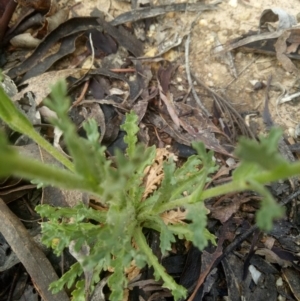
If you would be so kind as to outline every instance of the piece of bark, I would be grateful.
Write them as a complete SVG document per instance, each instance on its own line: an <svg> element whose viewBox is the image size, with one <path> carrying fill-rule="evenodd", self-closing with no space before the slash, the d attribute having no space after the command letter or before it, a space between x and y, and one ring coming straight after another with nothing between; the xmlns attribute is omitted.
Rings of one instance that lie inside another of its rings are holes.
<svg viewBox="0 0 300 301"><path fill-rule="evenodd" d="M49 284L59 279L52 266L45 255L37 245L26 229L16 216L11 212L0 197L0 231L3 235L10 246L24 266L31 277L36 289L37 289L43 300L48 301L70 301L65 291L62 291L53 295L49 289Z"/></svg>
<svg viewBox="0 0 300 301"><path fill-rule="evenodd" d="M3 45L3 38L6 31L8 27L8 25L15 10L18 4L16 1L12 0L11 0L6 4L5 9L1 17L0 18L0 47L4 46Z"/></svg>

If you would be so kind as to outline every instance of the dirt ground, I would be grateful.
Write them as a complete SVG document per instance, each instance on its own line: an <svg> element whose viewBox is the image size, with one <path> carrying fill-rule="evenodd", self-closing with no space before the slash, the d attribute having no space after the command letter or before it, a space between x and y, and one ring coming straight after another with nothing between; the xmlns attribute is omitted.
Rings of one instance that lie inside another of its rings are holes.
<svg viewBox="0 0 300 301"><path fill-rule="evenodd" d="M282 92L278 83L283 87L291 94L297 92L300 83L296 76L289 73L284 70L278 61L275 56L247 53L243 53L238 51L233 53L234 62L236 69L238 75L236 79L230 74L229 68L222 59L211 56L211 49L215 47L215 36L217 35L221 44L225 43L229 40L236 38L252 30L258 30L260 16L263 10L278 7L295 16L300 12L300 1L268 0L263 1L251 0L245 1L241 0L236 3L233 1L225 1L218 5L218 10L205 12L201 14L198 23L194 28L192 32L190 48L190 54L191 70L210 87L220 92L224 92L239 112L252 111L257 111L262 112L266 90L254 91L251 82L256 80L265 82L271 73L273 77L273 85L270 92L270 112L275 123L281 125L291 136L295 127L300 121L299 99L292 102L285 103L278 106L278 114L276 111L276 100ZM261 123L261 118L253 116L255 122ZM208 107L211 104L205 103ZM297 61L295 66L299 66Z"/></svg>
<svg viewBox="0 0 300 301"><path fill-rule="evenodd" d="M286 72L277 59L275 55L266 55L234 51L232 54L237 76L235 79L223 58L212 56L211 52L216 46L216 36L220 43L224 44L229 41L249 32L258 30L260 17L264 9L279 8L294 16L300 13L300 1L270 0L261 1L255 0L225 0L218 4L216 10L202 12L191 32L190 53L189 58L191 71L208 86L218 93L225 95L240 113L253 111L262 112L265 95L265 90L254 91L253 87L255 81L266 82L269 75L273 76L272 85L270 91L270 103L269 108L274 122L284 128L287 134L293 136L295 128L300 119L299 101L295 100L280 105L276 108L276 100L282 95L283 89L289 94L297 92L300 82L295 75ZM180 31L184 31L195 18L198 12L180 12L178 13L171 13L158 17L158 23L147 32L148 37L152 36L153 43L148 44L149 39L144 43L145 49L145 56L151 57L156 55L160 43L167 43ZM90 0L75 8L76 14L81 15L88 15L95 6L106 13L108 20L130 10L132 1L125 1L115 0L111 1L101 0ZM184 50L185 38L183 38L181 44L173 49L170 56L164 57L172 62L179 62L182 72L173 82L179 86L186 92L189 86L184 80L186 80ZM262 121L259 116L250 116L255 130L260 130ZM152 0L151 5L157 5L186 2L186 1ZM202 100L207 110L211 112L211 97L203 97ZM217 1L200 1L205 4L213 4ZM198 88L199 97L203 93L203 89ZM147 3L150 1L138 1L138 3ZM299 67L299 63L294 61L295 65ZM193 3L198 1L188 1Z"/></svg>

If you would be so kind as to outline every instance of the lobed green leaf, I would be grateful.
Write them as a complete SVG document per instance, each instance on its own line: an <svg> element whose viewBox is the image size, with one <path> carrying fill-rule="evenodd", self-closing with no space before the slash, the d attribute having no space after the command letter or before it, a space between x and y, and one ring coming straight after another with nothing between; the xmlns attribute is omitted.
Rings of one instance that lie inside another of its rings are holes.
<svg viewBox="0 0 300 301"><path fill-rule="evenodd" d="M127 135L124 138L124 140L127 144L127 151L126 151L129 158L133 158L136 154L137 134L139 130L139 128L137 124L138 118L138 117L133 111L128 114L126 114L126 121L121 127L122 129L126 131Z"/></svg>
<svg viewBox="0 0 300 301"><path fill-rule="evenodd" d="M70 267L70 268L60 279L56 281L51 283L49 287L54 294L57 293L64 288L65 284L69 290L73 285L77 279L78 276L82 276L81 275L83 272L82 268L78 262L74 264Z"/></svg>
<svg viewBox="0 0 300 301"><path fill-rule="evenodd" d="M200 202L198 203L190 204L186 206L187 211L188 209L187 219L191 220L191 223L188 224L188 227L193 234L192 240L193 244L201 250L203 250L208 244L208 239L206 225L207 227L207 210L204 204L205 203Z"/></svg>
<svg viewBox="0 0 300 301"><path fill-rule="evenodd" d="M273 128L270 132L268 137L260 136L260 142L241 137L239 143L235 152L238 157L244 162L252 163L259 166L263 169L267 170L271 170L278 166L279 166L288 162L282 157L278 151L278 143L281 138L282 140L282 131L277 129Z"/></svg>

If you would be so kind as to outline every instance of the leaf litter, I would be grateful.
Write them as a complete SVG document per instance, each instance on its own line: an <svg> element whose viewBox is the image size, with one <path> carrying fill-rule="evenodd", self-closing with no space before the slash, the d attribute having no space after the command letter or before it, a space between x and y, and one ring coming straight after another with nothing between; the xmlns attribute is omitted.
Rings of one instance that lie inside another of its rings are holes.
<svg viewBox="0 0 300 301"><path fill-rule="evenodd" d="M124 148L123 133L119 128L122 122L124 113L132 109L138 114L140 127L139 138L149 145L155 143L161 146L157 151L155 163L145 171L145 198L155 191L163 179L162 164L171 157L184 157L193 140L202 140L207 148L215 151L215 156L221 166L226 166L225 159L230 157L237 137L241 134L255 138L259 130L264 131L259 114L246 123L244 116L251 116L251 110L262 112L264 91L254 90L248 83L254 79L266 83L269 74L273 73L275 78L270 88L270 98L280 105L280 119L271 103L269 109L274 123L292 129L299 120L297 93L299 31L291 5L276 0L277 6L285 9L268 7L271 3L258 4L252 1L201 3L170 3L166 1L153 1L150 6L146 1L119 2L115 0L96 3L89 1L67 4L54 1L39 2L20 1L20 6L13 17L14 25L8 29L0 45L6 52L7 63L2 64L2 68L18 85L19 92L13 96L15 103L22 103L30 91L36 102L32 109L41 112L43 120L47 120L52 113L43 111L43 101L49 94L49 84L62 77L67 79L73 102L69 112L80 133L82 121L91 116L96 119L101 135L100 140L108 146L111 154L115 148ZM294 265L298 260L298 232L292 226L300 224L296 217L288 224L277 222L272 233L252 237L253 213L259 205L259 198L250 194L229 196L207 202L210 213L210 226L218 238L217 249L210 246L201 254L197 254L191 246L186 246L179 240L167 258L176 257L177 274L172 274L189 289L191 301L196 295L198 300L221 299L217 292L221 290L232 300L243 298L256 300L290 296L298 297L296 282L300 281ZM35 185L7 179L1 183L1 197L8 196L7 202L15 203L26 196L31 202L33 198L28 192ZM74 196L48 187L43 189L43 201L56 206L73 206ZM138 286L138 296L142 295L148 300L157 300L169 296L158 284L153 286ZM186 213L179 208L163 213L164 222L174 224L184 222ZM34 51L27 50L30 44L16 41L19 35L30 29L31 37L37 45ZM219 172L207 185L215 185L230 178L232 168ZM190 50L188 67L184 68L184 41L189 37ZM279 188L269 187L278 197L283 198L290 188L286 185ZM147 277L147 271L139 271L133 264L130 278ZM47 127L43 131L50 139L54 139L54 129ZM134 281L126 295L128 300L133 300ZM233 249L239 247L235 253L227 252L224 241ZM244 230L251 242L244 239L237 241ZM149 240L154 252L156 239L154 234ZM283 97L293 96L291 105L287 104ZM44 156L36 149L35 156L44 161ZM273 244L267 244L269 235L275 238ZM275 285L280 279L286 282L286 286ZM7 7L9 1L1 1L2 7ZM185 71L190 73L191 81L187 80ZM57 140L63 150L63 139ZM104 281L100 289L103 298ZM34 121L36 126L42 126L41 122ZM203 104L201 108L195 94ZM11 208L18 211L19 204ZM213 57L222 54L221 60ZM195 19L195 13L203 12ZM0 22L6 22L0 14ZM185 267L178 262L187 262ZM278 90L285 92L278 96ZM230 21L228 15L234 16ZM261 288L262 281L266 286ZM219 264L222 258L222 268Z"/></svg>

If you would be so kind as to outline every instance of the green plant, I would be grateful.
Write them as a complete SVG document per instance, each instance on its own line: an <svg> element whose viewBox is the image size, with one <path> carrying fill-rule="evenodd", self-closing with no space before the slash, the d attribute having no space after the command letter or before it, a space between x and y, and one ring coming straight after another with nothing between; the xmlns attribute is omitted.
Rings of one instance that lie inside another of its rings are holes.
<svg viewBox="0 0 300 301"><path fill-rule="evenodd" d="M224 185L204 190L204 186L210 174L218 170L211 152L206 152L203 143L192 143L198 154L190 157L182 166L177 167L171 155L163 164L163 178L161 183L149 193L145 194L145 169L155 163L156 147L146 147L137 143L137 116L133 113L127 114L125 123L122 127L126 132L125 141L128 146L125 154L117 151L113 162L105 157L105 148L98 143L99 135L95 120L88 120L84 126L87 136L87 140L78 136L75 127L68 117L69 101L66 95L66 84L62 81L53 86L51 98L46 104L56 112L58 117L52 123L63 131L65 143L72 158L72 162L54 148L36 132L26 117L19 112L0 88L0 117L13 129L30 137L62 163L67 169L62 169L22 157L10 146L4 136L0 134L0 176L14 175L62 188L80 190L87 192L98 197L103 207L103 211L87 208L83 203L73 208L54 208L47 205L39 205L35 210L49 221L42 223L43 243L53 248L56 254L60 254L67 246L78 262L56 282L50 285L54 293L62 289L65 284L69 287L76 283L73 293L74 300L84 300L84 295L90 293L99 279L100 272L108 269L113 271L107 280L111 291L110 300L121 300L127 281L124 270L134 259L137 266L141 267L147 264L153 267L155 278L163 280L163 286L171 290L176 300L186 295L186 290L177 284L165 271L148 245L144 232L148 228L160 232L160 247L163 254L170 250L176 236L190 241L202 250L209 241L215 243L215 238L206 228L206 210L204 204L205 199L231 192L247 190L257 191L265 198L257 215L257 224L266 231L271 228L273 219L282 216L283 211L263 184L300 174L300 163L291 164L283 159L277 152L277 145L281 135L280 131L271 131L269 138L262 138L260 143L242 138L236 152L242 162L234 172L232 182ZM163 213L178 207L186 209L186 223L166 224L162 217ZM85 280L78 280L83 273Z"/></svg>

